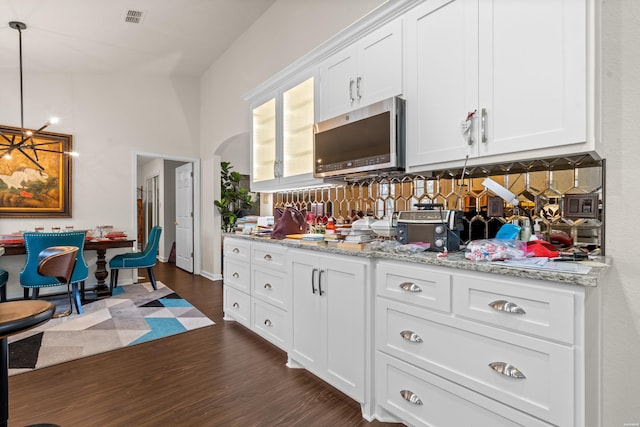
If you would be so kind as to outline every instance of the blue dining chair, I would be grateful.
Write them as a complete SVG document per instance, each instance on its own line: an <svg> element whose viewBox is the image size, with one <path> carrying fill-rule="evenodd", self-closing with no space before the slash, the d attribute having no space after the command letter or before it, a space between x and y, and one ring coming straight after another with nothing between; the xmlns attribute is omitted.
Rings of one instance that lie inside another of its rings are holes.
<svg viewBox="0 0 640 427"><path fill-rule="evenodd" d="M7 271L0 269L0 302L6 302L7 298L6 293L6 287L8 280L9 275Z"/></svg>
<svg viewBox="0 0 640 427"><path fill-rule="evenodd" d="M146 268L148 273L149 279L155 291L157 289L155 277L153 273L153 268L156 263L158 250L162 227L158 226L154 226L149 234L148 241L144 251L120 254L113 257L109 262L109 267L111 271L110 286L110 293L112 294L114 288L117 287L118 273L120 269L131 269Z"/></svg>
<svg viewBox="0 0 640 427"><path fill-rule="evenodd" d="M31 290L33 300L38 298L40 288L64 285L57 277L44 276L38 273L38 268L40 261L39 256L42 251L48 248L58 246L74 246L78 248L75 267L67 285L69 294L72 298L78 313L82 315L82 307L78 284L85 281L88 277L89 270L84 258L84 246L86 233L81 231L46 233L38 232L28 232L24 233L26 256L25 265L20 273L20 283L24 290L24 298L29 299Z"/></svg>

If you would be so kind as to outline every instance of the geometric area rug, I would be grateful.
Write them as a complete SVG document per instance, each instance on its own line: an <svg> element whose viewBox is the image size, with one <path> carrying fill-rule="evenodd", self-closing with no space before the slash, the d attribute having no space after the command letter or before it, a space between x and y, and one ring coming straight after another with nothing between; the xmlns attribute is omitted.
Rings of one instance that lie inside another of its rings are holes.
<svg viewBox="0 0 640 427"><path fill-rule="evenodd" d="M120 286L114 289L112 296L83 305L83 314L79 315L74 311L70 316L52 319L39 327L9 337L9 376L129 346L212 325L215 323L162 283L157 280L157 290L153 290L150 282ZM63 311L67 307L57 307L56 312Z"/></svg>

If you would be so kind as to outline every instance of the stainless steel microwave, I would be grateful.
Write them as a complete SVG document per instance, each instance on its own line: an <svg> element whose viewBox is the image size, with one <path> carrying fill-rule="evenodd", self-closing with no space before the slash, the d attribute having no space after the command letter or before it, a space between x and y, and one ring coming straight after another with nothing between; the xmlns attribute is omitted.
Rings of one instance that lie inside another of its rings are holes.
<svg viewBox="0 0 640 427"><path fill-rule="evenodd" d="M319 178L358 174L366 175L376 172L405 170L405 101L397 96L350 112L314 125L314 176Z"/></svg>

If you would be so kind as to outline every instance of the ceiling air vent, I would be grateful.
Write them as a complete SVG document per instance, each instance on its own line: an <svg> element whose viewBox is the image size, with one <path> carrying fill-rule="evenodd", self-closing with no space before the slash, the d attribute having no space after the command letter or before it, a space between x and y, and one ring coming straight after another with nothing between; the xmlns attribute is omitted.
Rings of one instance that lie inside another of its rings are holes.
<svg viewBox="0 0 640 427"><path fill-rule="evenodd" d="M143 11L133 10L127 10L124 17L124 21L125 23L129 23L138 24L142 22L144 16L144 12Z"/></svg>

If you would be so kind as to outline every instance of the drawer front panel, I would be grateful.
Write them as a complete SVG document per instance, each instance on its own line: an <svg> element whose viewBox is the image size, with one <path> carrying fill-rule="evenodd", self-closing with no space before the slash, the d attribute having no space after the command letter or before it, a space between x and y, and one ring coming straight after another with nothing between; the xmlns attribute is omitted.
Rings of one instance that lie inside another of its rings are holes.
<svg viewBox="0 0 640 427"><path fill-rule="evenodd" d="M252 330L282 349L286 351L288 348L289 339L291 328L291 323L287 312L257 299L252 298Z"/></svg>
<svg viewBox="0 0 640 427"><path fill-rule="evenodd" d="M252 270L252 296L257 297L284 310L289 310L290 305L291 293L290 282L286 280L286 275L283 273L262 269L255 266Z"/></svg>
<svg viewBox="0 0 640 427"><path fill-rule="evenodd" d="M457 321L458 327L448 325L451 318L378 298L377 316L380 322L377 333L378 349L417 365L511 406L558 425L573 425L574 391L574 353L573 348L536 339L482 325L474 325L469 322ZM514 378L498 372L508 370L511 365L516 368L526 377ZM508 365L492 369L489 365L493 363L503 363ZM421 341L411 340L412 333L419 336Z"/></svg>
<svg viewBox="0 0 640 427"><path fill-rule="evenodd" d="M445 427L453 426L530 427L541 427L549 425L483 396L377 351L376 357L377 377L378 383L376 397L378 403L386 410L412 425L440 426Z"/></svg>
<svg viewBox="0 0 640 427"><path fill-rule="evenodd" d="M249 295L230 287L224 285L224 312L225 316L234 319L248 328L250 327L250 318L251 310L250 297Z"/></svg>
<svg viewBox="0 0 640 427"><path fill-rule="evenodd" d="M251 257L250 250L251 245L249 241L247 241L236 239L232 239L224 238L224 253L225 259L229 259L242 260L249 262Z"/></svg>
<svg viewBox="0 0 640 427"><path fill-rule="evenodd" d="M230 260L225 260L224 270L223 273L225 285L234 287L239 290L248 293L250 292L251 270L248 262L246 263L240 261Z"/></svg>
<svg viewBox="0 0 640 427"><path fill-rule="evenodd" d="M286 271L286 254L287 252L285 247L281 247L274 244L264 244L254 243L252 246L252 265L264 267L279 271Z"/></svg>
<svg viewBox="0 0 640 427"><path fill-rule="evenodd" d="M456 274L453 278L453 310L455 314L516 331L528 333L570 344L574 344L574 317L575 293L568 290L543 288L519 283L511 283L494 279L479 279L475 277Z"/></svg>
<svg viewBox="0 0 640 427"><path fill-rule="evenodd" d="M451 300L451 275L423 267L416 267L408 264L379 261L376 266L376 283L378 295L426 308L450 312Z"/></svg>

